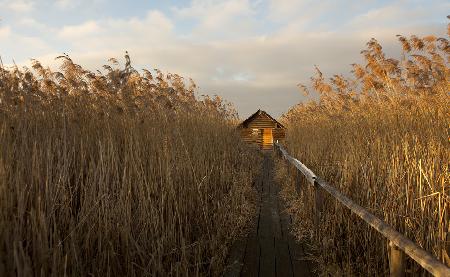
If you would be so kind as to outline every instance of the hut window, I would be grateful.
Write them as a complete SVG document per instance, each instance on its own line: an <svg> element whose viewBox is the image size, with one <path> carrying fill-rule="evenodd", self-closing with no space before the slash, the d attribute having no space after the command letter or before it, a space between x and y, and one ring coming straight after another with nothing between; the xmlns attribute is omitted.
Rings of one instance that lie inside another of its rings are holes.
<svg viewBox="0 0 450 277"><path fill-rule="evenodd" d="M253 136L257 136L259 132L259 129L252 129L252 134Z"/></svg>

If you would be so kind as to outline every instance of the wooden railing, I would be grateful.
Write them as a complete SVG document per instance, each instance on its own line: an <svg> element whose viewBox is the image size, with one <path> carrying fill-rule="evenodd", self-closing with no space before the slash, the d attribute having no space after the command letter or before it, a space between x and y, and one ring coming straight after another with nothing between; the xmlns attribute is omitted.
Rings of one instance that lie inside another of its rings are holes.
<svg viewBox="0 0 450 277"><path fill-rule="evenodd" d="M278 152L280 156L286 160L305 176L307 180L314 188L315 203L314 214L314 224L317 232L319 227L321 214L323 213L323 198L322 191L326 191L329 194L336 200L348 208L353 213L359 216L362 220L380 233L384 237L388 240L388 246L390 250L389 257L390 276L404 276L405 272L405 253L425 269L435 276L450 276L450 268L441 262L432 255L427 252L383 221L357 204L325 181L316 176L313 172L298 160L288 154L288 153L281 145L276 143L275 148Z"/></svg>

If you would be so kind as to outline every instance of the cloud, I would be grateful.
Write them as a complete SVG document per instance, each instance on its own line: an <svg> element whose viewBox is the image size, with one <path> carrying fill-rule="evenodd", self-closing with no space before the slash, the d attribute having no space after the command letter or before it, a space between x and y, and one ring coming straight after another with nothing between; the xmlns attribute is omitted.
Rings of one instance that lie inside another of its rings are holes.
<svg viewBox="0 0 450 277"><path fill-rule="evenodd" d="M128 49L134 68L159 68L167 72L174 72L186 77L192 77L200 87L200 94L217 94L235 103L241 115L246 116L260 107L277 117L291 106L304 99L298 91L296 85L299 81L308 84L310 76L314 75L314 65L318 65L326 75L350 72L352 63L361 61L360 51L371 37L379 39L389 56L400 57L400 51L395 34L428 34L445 35L445 24L426 19L440 14L437 9L444 10L445 4L438 4L421 12L422 7L404 9L402 5L395 3L368 5L362 8L353 0L344 6L330 0L325 0L312 6L310 1L277 0L265 2L246 0L241 1L233 0L219 1L195 0L185 7L176 7L164 13L160 10L150 10L141 16L122 18L102 16L97 18L90 18L77 24L62 24L58 26L40 23L33 19L21 19L20 24L34 27L42 32L39 37L12 32L16 26L0 28L1 52L12 53L25 53L19 61L24 61L31 57L42 60L43 64L58 65L53 59L63 52L67 53L78 63L92 70L98 69L111 57L121 58ZM74 5L82 0L69 0L66 4ZM195 22L187 27L183 24ZM37 49L28 46L37 45Z"/></svg>
<svg viewBox="0 0 450 277"><path fill-rule="evenodd" d="M65 26L60 30L58 34L61 38L68 39L87 38L85 37L97 33L102 30L101 29L97 23L98 22L92 21L88 21L79 25Z"/></svg>
<svg viewBox="0 0 450 277"><path fill-rule="evenodd" d="M359 14L348 20L347 25L350 28L358 29L375 28L393 28L401 26L408 26L415 25L418 23L430 22L431 20L444 21L447 14L448 9L450 9L450 3L442 2L435 3L432 5L426 8L422 5L408 5L408 3L404 1L393 1L386 5L369 9Z"/></svg>
<svg viewBox="0 0 450 277"><path fill-rule="evenodd" d="M56 0L56 6L62 9L65 9L71 7L75 5L75 1L71 0Z"/></svg>
<svg viewBox="0 0 450 277"><path fill-rule="evenodd" d="M95 5L106 2L106 0L57 0L53 2L57 8L61 10L65 10L77 7L86 6L91 7L94 5Z"/></svg>
<svg viewBox="0 0 450 277"><path fill-rule="evenodd" d="M18 25L21 27L28 28L26 29L35 31L36 30L42 32L52 32L52 34L55 30L55 28L52 28L41 22L40 22L29 16L21 18L17 21L17 25Z"/></svg>
<svg viewBox="0 0 450 277"><path fill-rule="evenodd" d="M7 1L3 2L9 10L10 10L17 13L26 13L31 11L32 10L35 3L33 1L25 0L10 0L12 1Z"/></svg>
<svg viewBox="0 0 450 277"><path fill-rule="evenodd" d="M58 38L74 52L110 51L120 49L123 53L125 49L131 50L136 48L136 46L154 47L160 45L167 45L172 37L173 23L162 12L155 10L149 10L143 18L139 18L135 17L127 19L118 19L110 18L98 20L91 20L75 25L71 25L63 26L58 32Z"/></svg>
<svg viewBox="0 0 450 277"><path fill-rule="evenodd" d="M181 19L191 19L197 21L198 23L194 32L199 35L210 35L215 31L219 30L223 34L225 30L233 31L235 34L245 28L246 23L255 12L256 7L259 5L260 1L240 0L228 0L224 1L212 0L193 0L188 7L179 8L175 7L173 10L176 16Z"/></svg>
<svg viewBox="0 0 450 277"><path fill-rule="evenodd" d="M15 39L17 40L18 44L22 45L21 47L25 48L25 49L31 45L35 50L36 51L43 53L50 51L52 51L52 49L49 44L45 41L38 37L32 36L19 36Z"/></svg>
<svg viewBox="0 0 450 277"><path fill-rule="evenodd" d="M8 26L4 26L6 27L0 27L0 38L2 39L6 39L10 36L11 32L11 28Z"/></svg>
<svg viewBox="0 0 450 277"><path fill-rule="evenodd" d="M299 0L269 0L269 18L276 20L283 20L283 21L293 18L291 17L295 17L300 13L304 13L304 11L313 7L317 6L318 2L313 0L297 1ZM321 1L322 3L327 1Z"/></svg>

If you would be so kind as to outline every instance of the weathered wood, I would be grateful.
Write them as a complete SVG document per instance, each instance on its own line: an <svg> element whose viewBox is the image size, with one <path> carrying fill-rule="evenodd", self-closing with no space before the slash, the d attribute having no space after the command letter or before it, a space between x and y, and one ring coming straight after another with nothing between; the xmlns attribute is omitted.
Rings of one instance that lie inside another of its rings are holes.
<svg viewBox="0 0 450 277"><path fill-rule="evenodd" d="M396 245L389 241L388 244L389 262L390 272L390 276L395 277L401 277L405 276L405 256L404 252L399 249Z"/></svg>
<svg viewBox="0 0 450 277"><path fill-rule="evenodd" d="M259 145L263 149L273 149L273 142L281 142L285 137L285 127L280 123L264 111L258 110L258 111L245 120L237 127L240 132L241 137L245 142L250 143L255 143Z"/></svg>
<svg viewBox="0 0 450 277"><path fill-rule="evenodd" d="M261 208L260 221L258 231L258 236L262 238L270 237L273 235L274 231L270 208L269 206L268 208L269 203L264 203ZM266 202L268 201L266 200L262 200Z"/></svg>
<svg viewBox="0 0 450 277"><path fill-rule="evenodd" d="M275 270L276 272L276 276L293 276L292 260L291 259L288 242L284 239L280 238L277 239L275 239L276 261L275 260L276 264Z"/></svg>
<svg viewBox="0 0 450 277"><path fill-rule="evenodd" d="M245 253L244 262L244 264L242 268L241 276L258 276L259 272L260 251L260 247L259 242L257 237L249 237L247 241L247 245Z"/></svg>
<svg viewBox="0 0 450 277"><path fill-rule="evenodd" d="M228 265L224 275L229 276L272 276L311 276L309 261L304 259L305 254L302 245L298 243L292 234L290 234L291 218L289 214L285 211L285 207L278 194L280 190L274 180L273 171L273 161L268 153L266 152L261 174L254 183L261 197L258 209L257 214L254 218L255 222L246 239L244 253L242 253L242 242L235 242L241 246L235 246L241 250L232 249L227 264Z"/></svg>
<svg viewBox="0 0 450 277"><path fill-rule="evenodd" d="M348 208L395 245L429 272L436 276L450 276L450 268L448 267L433 256L425 251L416 244L407 238L380 219L375 216L357 204L330 185L316 176L315 174L299 161L291 157L281 145L275 144L283 154L284 158L288 160L298 168L312 184L316 183L342 204Z"/></svg>
<svg viewBox="0 0 450 277"><path fill-rule="evenodd" d="M276 254L275 250L274 239L273 237L259 237L260 249L260 255L259 276L275 276L275 259Z"/></svg>

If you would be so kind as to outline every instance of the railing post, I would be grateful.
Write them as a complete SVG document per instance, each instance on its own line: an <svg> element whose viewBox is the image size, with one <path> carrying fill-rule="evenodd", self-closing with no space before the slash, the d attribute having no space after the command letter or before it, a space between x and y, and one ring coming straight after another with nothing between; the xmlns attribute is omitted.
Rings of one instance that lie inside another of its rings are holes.
<svg viewBox="0 0 450 277"><path fill-rule="evenodd" d="M393 277L401 277L405 276L405 255L403 251L390 241L388 243L388 256L389 260L390 276Z"/></svg>
<svg viewBox="0 0 450 277"><path fill-rule="evenodd" d="M315 204L314 215L314 222L316 234L316 235L318 239L320 227L320 221L323 209L323 196L321 190L320 192L320 187L317 182L315 182L313 183L314 191Z"/></svg>

